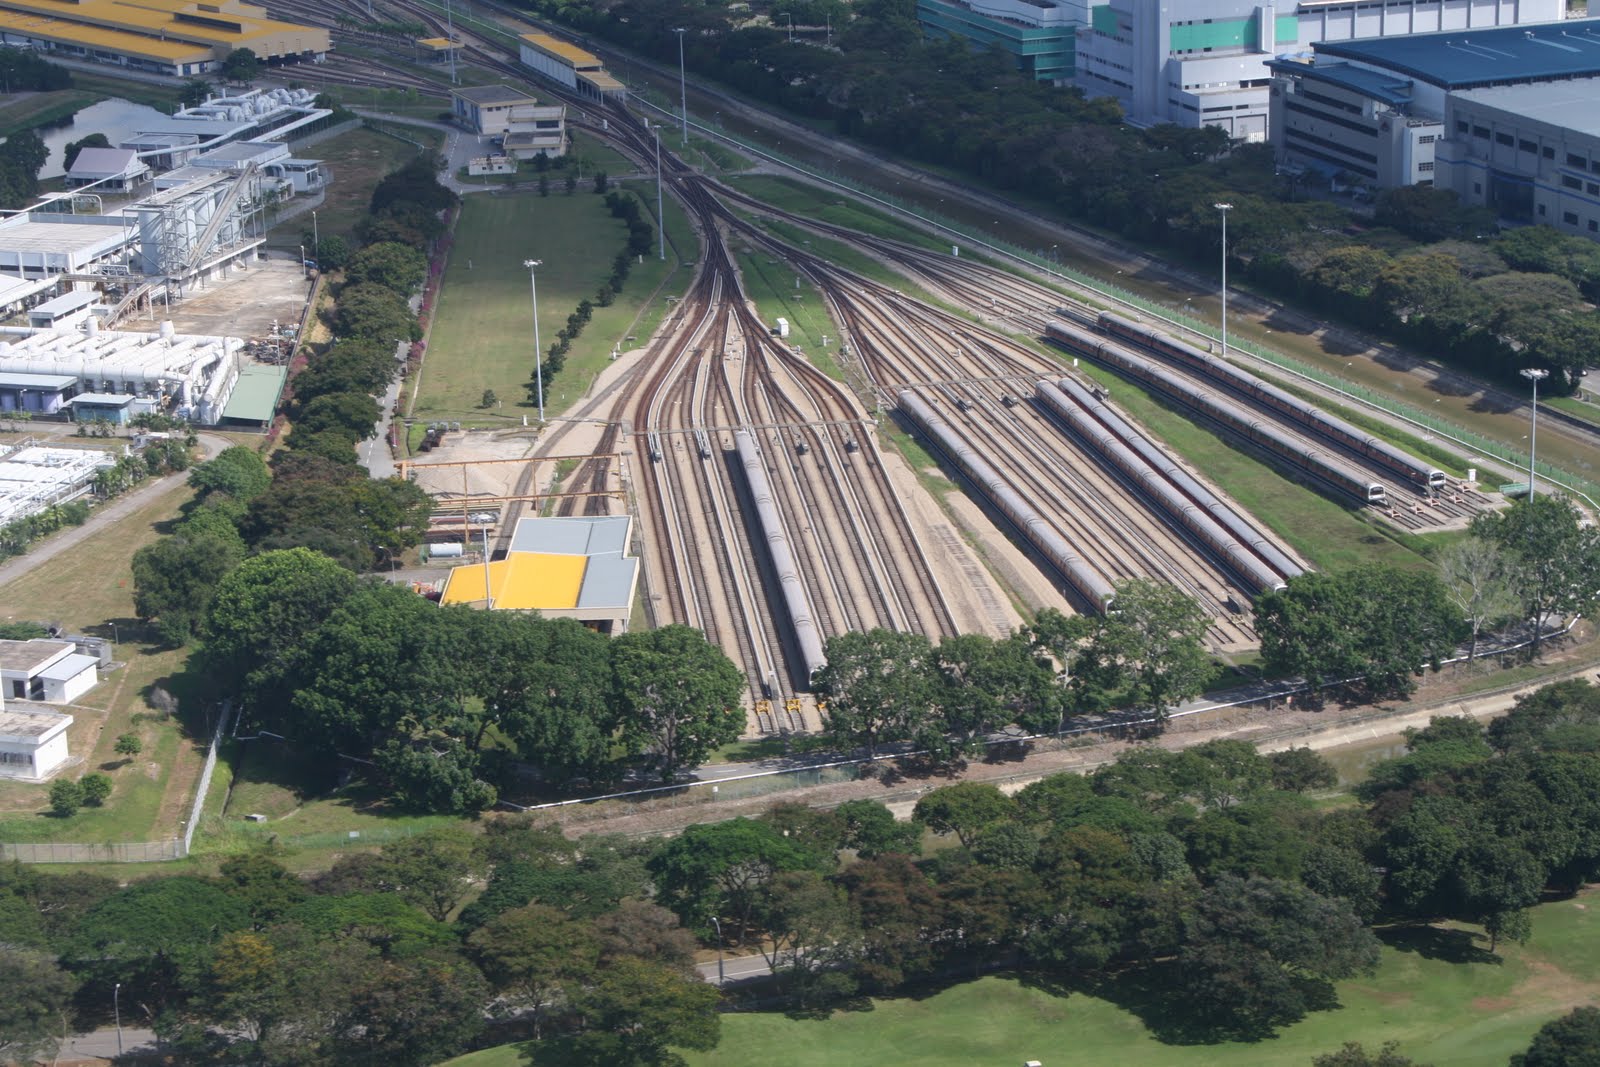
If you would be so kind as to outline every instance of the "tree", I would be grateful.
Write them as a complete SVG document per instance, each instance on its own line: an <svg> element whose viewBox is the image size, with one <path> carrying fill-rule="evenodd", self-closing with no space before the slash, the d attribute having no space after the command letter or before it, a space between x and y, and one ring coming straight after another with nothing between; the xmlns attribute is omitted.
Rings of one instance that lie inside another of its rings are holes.
<svg viewBox="0 0 1600 1067"><path fill-rule="evenodd" d="M477 836L462 828L447 826L428 830L386 845L380 852L382 863L379 868L381 884L399 893L402 898L419 906L436 921L444 922L472 887L471 882L483 872L483 858Z"/></svg>
<svg viewBox="0 0 1600 1067"><path fill-rule="evenodd" d="M496 407L499 402L496 393L491 389L485 389L481 397L479 405L480 409L490 409Z"/></svg>
<svg viewBox="0 0 1600 1067"><path fill-rule="evenodd" d="M266 552L244 562L219 585L208 613L202 659L218 677L231 679L248 705L267 711L266 697L281 685L312 634L356 588L355 576L324 555L306 548Z"/></svg>
<svg viewBox="0 0 1600 1067"><path fill-rule="evenodd" d="M646 961L624 958L605 968L576 1006L585 1024L585 1030L571 1041L577 1054L570 1062L600 1064L636 1064L642 1067L681 1067L685 1062L672 1048L707 1051L715 1047L720 1038L719 994L715 987L697 978L687 978L663 966Z"/></svg>
<svg viewBox="0 0 1600 1067"><path fill-rule="evenodd" d="M974 836L985 827L1016 815L1016 804L991 783L963 782L934 790L918 800L913 811L913 821L925 826L937 833L956 833L963 846L970 847Z"/></svg>
<svg viewBox="0 0 1600 1067"><path fill-rule="evenodd" d="M1475 536L1448 544L1441 553L1439 561L1441 578L1446 592L1470 628L1469 660L1475 658L1479 638L1483 628L1515 611L1516 603L1508 578L1505 555L1499 546L1484 538Z"/></svg>
<svg viewBox="0 0 1600 1067"><path fill-rule="evenodd" d="M803 870L779 873L765 892L759 910L759 924L769 937L761 943L761 951L773 973L789 977L802 1006L814 994L823 990L834 995L853 992L854 984L847 976L847 968L860 951L862 935L858 917L845 892L815 871Z"/></svg>
<svg viewBox="0 0 1600 1067"><path fill-rule="evenodd" d="M631 752L648 752L663 781L673 781L681 769L698 765L717 747L735 741L745 728L746 716L740 702L744 689L744 676L720 649L708 642L702 632L683 625L671 625L654 630L629 633L615 639L611 646L612 702L620 721L623 741Z"/></svg>
<svg viewBox="0 0 1600 1067"><path fill-rule="evenodd" d="M713 917L734 919L742 936L749 928L765 886L781 871L800 869L808 864L808 856L768 824L740 817L722 823L694 825L665 843L648 863L662 904L677 914L687 927L709 929Z"/></svg>
<svg viewBox="0 0 1600 1067"><path fill-rule="evenodd" d="M1359 1043L1347 1042L1336 1052L1323 1054L1313 1058L1311 1067L1431 1067L1425 1064L1418 1064L1408 1057L1399 1054L1397 1042L1390 1041L1382 1045L1376 1053L1370 1053Z"/></svg>
<svg viewBox="0 0 1600 1067"><path fill-rule="evenodd" d="M111 780L108 776L98 773L92 773L84 776L80 783L81 794L84 804L95 807L100 807L109 796L113 788Z"/></svg>
<svg viewBox="0 0 1600 1067"><path fill-rule="evenodd" d="M897 853L909 856L920 856L922 832L918 825L897 820L892 812L881 802L865 799L844 802L833 810L843 829L841 846L854 849L861 859L870 859L888 853Z"/></svg>
<svg viewBox="0 0 1600 1067"><path fill-rule="evenodd" d="M623 957L632 957L666 966L687 978L698 977L695 967L698 944L692 935L681 926L676 916L658 905L637 899L621 899L613 908L597 916L592 922L599 941L601 963L605 964Z"/></svg>
<svg viewBox="0 0 1600 1067"><path fill-rule="evenodd" d="M323 1054L318 1061L358 1067L422 1067L440 1062L466 1048L485 1027L484 1006L490 999L489 987L476 967L454 951L434 950L416 957L401 959L374 959L364 968L350 976L331 1037L323 1045Z"/></svg>
<svg viewBox="0 0 1600 1067"><path fill-rule="evenodd" d="M1566 498L1546 495L1520 501L1504 512L1483 512L1472 521L1471 534L1497 545L1507 560L1509 585L1521 601L1525 615L1534 623L1533 654L1538 654L1547 621L1554 616L1589 612L1600 597L1600 534L1594 527L1582 527L1578 510Z"/></svg>
<svg viewBox="0 0 1600 1067"><path fill-rule="evenodd" d="M246 904L253 927L262 929L284 921L289 914L309 897L309 891L304 883L266 852L260 850L226 858L219 868L219 877L232 897Z"/></svg>
<svg viewBox="0 0 1600 1067"><path fill-rule="evenodd" d="M1218 1022L1219 1028L1241 1035L1265 1036L1330 1000L1332 981L1373 972L1379 959L1378 942L1342 901L1327 900L1298 885L1269 878L1224 876L1202 893L1183 922L1179 965L1184 991L1194 1009Z"/></svg>
<svg viewBox="0 0 1600 1067"><path fill-rule="evenodd" d="M224 76L233 82L247 82L258 76L262 66L262 62L254 51L248 48L239 48L231 51L223 60L220 69Z"/></svg>
<svg viewBox="0 0 1600 1067"><path fill-rule="evenodd" d="M1544 1025L1535 1035L1527 1051L1511 1056L1510 1067L1588 1067L1600 1061L1600 1009L1590 1006L1576 1007L1567 1014Z"/></svg>
<svg viewBox="0 0 1600 1067"><path fill-rule="evenodd" d="M1367 565L1337 575L1315 572L1292 577L1284 590L1267 593L1257 600L1255 615L1266 668L1273 673L1301 677L1313 685L1338 682L1363 684L1376 695L1406 695L1416 686L1411 677L1444 659L1466 628L1437 577L1429 573L1407 572L1383 565Z"/></svg>
<svg viewBox="0 0 1600 1067"><path fill-rule="evenodd" d="M608 176L605 171L597 171L594 176L593 181L593 186L595 194L606 194L608 187Z"/></svg>
<svg viewBox="0 0 1600 1067"><path fill-rule="evenodd" d="M53 783L48 793L48 797L52 813L59 817L66 818L75 815L85 801L84 789L81 783L74 780L62 778Z"/></svg>
<svg viewBox="0 0 1600 1067"><path fill-rule="evenodd" d="M143 746L142 741L138 734L129 732L119 735L115 743L114 750L116 754L130 758L138 756L142 751Z"/></svg>
<svg viewBox="0 0 1600 1067"><path fill-rule="evenodd" d="M77 983L49 954L0 942L0 972L6 976L7 994L0 998L0 1061L24 1063L51 1059L69 1028L70 1001Z"/></svg>
<svg viewBox="0 0 1600 1067"><path fill-rule="evenodd" d="M234 445L224 450L212 459L197 465L190 471L188 483L206 496L219 493L246 503L267 489L273 477L265 461L256 449L242 445Z"/></svg>
<svg viewBox="0 0 1600 1067"><path fill-rule="evenodd" d="M347 284L375 283L402 295L409 295L420 287L427 273L427 260L423 252L411 246L395 242L381 242L366 247L351 257L346 273Z"/></svg>
<svg viewBox="0 0 1600 1067"><path fill-rule="evenodd" d="M1101 620L1085 655L1097 664L1118 669L1129 683L1127 696L1133 703L1150 708L1157 718L1164 718L1170 707L1201 692L1214 673L1204 642L1210 620L1197 602L1174 585L1135 578L1116 586L1115 610Z"/></svg>
<svg viewBox="0 0 1600 1067"><path fill-rule="evenodd" d="M1270 754L1266 757L1270 768L1273 788L1300 793L1320 789L1330 789L1338 784L1338 772L1331 763L1308 747L1284 749Z"/></svg>
<svg viewBox="0 0 1600 1067"><path fill-rule="evenodd" d="M904 740L914 735L928 717L934 689L933 650L925 635L881 629L848 632L829 638L825 646L826 664L817 674L813 685L827 703L826 720L828 734L837 741L864 747L874 756L882 744Z"/></svg>
<svg viewBox="0 0 1600 1067"><path fill-rule="evenodd" d="M593 976L599 964L600 947L592 927L546 905L532 904L500 914L470 935L467 947L494 989L512 1003L532 1013L534 1033L538 1038L548 1005L564 994L569 1001Z"/></svg>
<svg viewBox="0 0 1600 1067"><path fill-rule="evenodd" d="M1525 907L1491 912L1484 920L1484 928L1490 939L1489 952L1494 953L1501 941L1509 941L1525 945L1532 935L1531 915Z"/></svg>
<svg viewBox="0 0 1600 1067"><path fill-rule="evenodd" d="M70 171L80 152L85 148L93 147L100 148L109 148L113 147L104 133L94 132L79 140L69 142L63 150L62 165L66 170Z"/></svg>
<svg viewBox="0 0 1600 1067"><path fill-rule="evenodd" d="M158 633L171 646L183 646L202 626L219 585L243 558L242 547L237 538L231 540L206 534L190 535L173 534L139 549L132 558L135 607L142 622L156 621Z"/></svg>

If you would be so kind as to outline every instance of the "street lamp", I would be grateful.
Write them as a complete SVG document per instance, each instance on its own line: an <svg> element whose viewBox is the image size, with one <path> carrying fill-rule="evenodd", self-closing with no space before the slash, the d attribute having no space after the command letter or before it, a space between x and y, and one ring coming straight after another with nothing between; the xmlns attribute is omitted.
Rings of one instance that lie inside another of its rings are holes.
<svg viewBox="0 0 1600 1067"><path fill-rule="evenodd" d="M313 243L314 253L317 257L320 265L320 240L317 213L314 209L311 213L313 217L313 233L314 241Z"/></svg>
<svg viewBox="0 0 1600 1067"><path fill-rule="evenodd" d="M529 259L522 264L530 271L530 278L536 363L536 384L540 424L544 424L545 420L543 386L542 381L542 354L539 333L539 320L537 302L536 269L543 264L541 260Z"/></svg>
<svg viewBox="0 0 1600 1067"><path fill-rule="evenodd" d="M119 1057L123 1052L123 1037L120 1022L120 981L114 985L114 1009L115 1023L117 1031L118 1049Z"/></svg>
<svg viewBox="0 0 1600 1067"><path fill-rule="evenodd" d="M1533 501L1535 490L1535 464L1537 421L1538 383L1549 375L1548 369L1524 368L1519 372L1532 382L1532 400L1528 500Z"/></svg>
<svg viewBox="0 0 1600 1067"><path fill-rule="evenodd" d="M719 953L718 960L718 981L719 987L725 984L724 961L724 941L719 918L712 915L712 921L717 932Z"/></svg>
<svg viewBox="0 0 1600 1067"><path fill-rule="evenodd" d="M686 91L686 83L684 59L684 35L687 29L683 27L677 27L672 29L679 37L680 67L680 89L683 147L687 149L688 141Z"/></svg>
<svg viewBox="0 0 1600 1067"><path fill-rule="evenodd" d="M659 257L661 261L665 261L664 236L664 220L662 190L662 175L660 157L660 143L659 132L661 128L660 124L655 124L650 126L655 138L655 151L657 175L658 209L657 213L659 236Z"/></svg>
<svg viewBox="0 0 1600 1067"><path fill-rule="evenodd" d="M1221 296L1221 356L1225 359L1227 355L1227 223L1228 213L1233 207L1232 203L1218 202L1213 205L1221 213L1222 223L1222 273Z"/></svg>
<svg viewBox="0 0 1600 1067"><path fill-rule="evenodd" d="M303 243L299 247L303 277L309 277L309 267L308 269Z"/></svg>

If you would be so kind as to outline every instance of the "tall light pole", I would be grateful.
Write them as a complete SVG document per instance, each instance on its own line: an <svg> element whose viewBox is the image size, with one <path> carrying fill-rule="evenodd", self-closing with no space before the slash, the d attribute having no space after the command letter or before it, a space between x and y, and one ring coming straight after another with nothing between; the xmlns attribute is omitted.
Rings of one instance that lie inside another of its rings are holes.
<svg viewBox="0 0 1600 1067"><path fill-rule="evenodd" d="M314 209L311 213L313 217L313 231L314 241L313 243L314 253L317 258L320 267L320 240L317 213Z"/></svg>
<svg viewBox="0 0 1600 1067"><path fill-rule="evenodd" d="M664 237L664 221L662 187L662 176L660 156L660 143L659 132L661 128L660 124L650 126L655 138L655 151L657 175L658 208L659 254L659 259L664 262L665 258Z"/></svg>
<svg viewBox="0 0 1600 1067"><path fill-rule="evenodd" d="M536 269L543 264L541 260L529 259L522 264L530 271L530 281L536 362L536 384L540 425L545 423L544 398L542 380L542 355L539 331L539 319L537 303Z"/></svg>
<svg viewBox="0 0 1600 1067"><path fill-rule="evenodd" d="M119 1057L123 1052L123 1037L120 1022L120 981L114 985L114 1013L117 1032L118 1047Z"/></svg>
<svg viewBox="0 0 1600 1067"><path fill-rule="evenodd" d="M1213 205L1221 213L1222 223L1222 254L1221 303L1221 355L1224 360L1227 356L1227 225L1228 212L1233 208L1232 203L1218 202Z"/></svg>
<svg viewBox="0 0 1600 1067"><path fill-rule="evenodd" d="M685 27L672 28L679 38L680 66L680 98L683 147L687 149L688 143L686 92L686 80L684 58L684 35L686 31Z"/></svg>
<svg viewBox="0 0 1600 1067"><path fill-rule="evenodd" d="M455 45L453 29L453 11L450 0L446 0L447 16L447 34L449 39L447 49L450 61L451 83L456 85L457 79Z"/></svg>
<svg viewBox="0 0 1600 1067"><path fill-rule="evenodd" d="M786 18L788 21L788 43L794 43L793 31L792 14L785 12Z"/></svg>
<svg viewBox="0 0 1600 1067"><path fill-rule="evenodd" d="M1530 450L1528 500L1532 502L1535 492L1535 463L1536 445L1538 383L1549 375L1548 369L1524 368L1519 372L1532 382L1532 408L1530 438Z"/></svg>
<svg viewBox="0 0 1600 1067"><path fill-rule="evenodd" d="M718 987L725 985L724 960L724 941L719 918L712 915L712 920L717 932L719 953L718 960Z"/></svg>

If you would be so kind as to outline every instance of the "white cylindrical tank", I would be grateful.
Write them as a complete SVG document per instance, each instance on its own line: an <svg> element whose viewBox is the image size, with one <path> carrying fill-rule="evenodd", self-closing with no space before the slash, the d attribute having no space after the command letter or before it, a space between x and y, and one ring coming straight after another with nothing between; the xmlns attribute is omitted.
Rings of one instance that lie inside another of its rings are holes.
<svg viewBox="0 0 1600 1067"><path fill-rule="evenodd" d="M442 542L427 545L429 558L458 558L464 555L464 546L462 542Z"/></svg>

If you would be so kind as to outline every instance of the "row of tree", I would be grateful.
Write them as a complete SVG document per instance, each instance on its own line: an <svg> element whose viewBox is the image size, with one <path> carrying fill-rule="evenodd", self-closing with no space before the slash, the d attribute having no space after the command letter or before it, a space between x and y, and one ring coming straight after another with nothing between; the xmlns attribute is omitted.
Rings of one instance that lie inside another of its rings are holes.
<svg viewBox="0 0 1600 1067"><path fill-rule="evenodd" d="M1115 611L1101 618L1067 617L1049 610L1005 639L962 634L934 645L923 635L880 630L831 637L816 685L826 707L826 735L838 748L877 754L885 745L909 747L940 766L956 762L1013 727L1028 735L1062 731L1071 718L1101 714L1112 708L1142 709L1159 720L1181 701L1201 693L1219 670L1204 648L1209 620L1197 602L1173 586L1139 579L1118 585ZM1439 571L1366 565L1335 573L1309 572L1258 598L1253 610L1265 673L1372 700L1408 696L1426 669L1436 669L1465 643L1468 659L1476 654L1480 633L1520 620L1531 622L1534 654L1552 620L1588 614L1600 601L1600 536L1568 500L1546 495L1477 517L1466 537L1440 550Z"/></svg>
<svg viewBox="0 0 1600 1067"><path fill-rule="evenodd" d="M612 783L632 770L652 769L667 781L740 735L745 723L741 672L698 631L677 625L608 639L570 620L439 606L398 585L358 579L335 562L306 548L266 552L246 560L218 583L204 628L198 663L206 674L233 679L246 724L278 734L295 744L296 759L332 787L345 759L370 764L396 801L413 810L471 814L492 806L504 787L526 792L541 781L559 786L576 779Z"/></svg>
<svg viewBox="0 0 1600 1067"><path fill-rule="evenodd" d="M1057 205L1065 213L1212 268L1221 246L1218 200L1231 201L1229 252L1235 266L1264 287L1365 326L1386 330L1451 362L1511 382L1523 366L1549 367L1555 389L1572 390L1600 331L1592 301L1599 262L1593 244L1543 226L1500 237L1491 211L1461 208L1452 192L1396 189L1382 198L1374 221L1323 200L1303 200L1296 175L1280 175L1268 145L1231 145L1218 127L1129 129L1116 102L1036 83L1000 51L971 48L958 39L924 39L913 0L861 0L834 21L830 48L793 43L784 26L752 18L743 5L667 0L622 0L604 5L573 4L567 0L520 0L530 10L673 65L681 28L687 68L812 121L830 118L839 132L914 159L964 172L997 187Z"/></svg>

